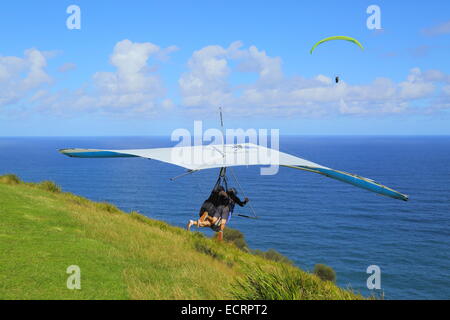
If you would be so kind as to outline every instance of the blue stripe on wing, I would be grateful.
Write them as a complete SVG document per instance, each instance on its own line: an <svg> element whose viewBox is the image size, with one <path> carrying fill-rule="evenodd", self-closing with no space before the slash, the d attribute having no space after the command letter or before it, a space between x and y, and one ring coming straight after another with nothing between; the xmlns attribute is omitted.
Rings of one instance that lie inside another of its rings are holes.
<svg viewBox="0 0 450 320"><path fill-rule="evenodd" d="M348 183L361 188L383 195L393 198L406 201L409 199L408 196L376 182L370 179L359 176L341 171L329 169L319 168L314 168L317 172L328 177L344 182Z"/></svg>
<svg viewBox="0 0 450 320"><path fill-rule="evenodd" d="M87 149L84 150L80 149L63 149L59 150L61 153L70 157L83 158L103 158L132 157L136 157L138 156L118 152L101 150Z"/></svg>

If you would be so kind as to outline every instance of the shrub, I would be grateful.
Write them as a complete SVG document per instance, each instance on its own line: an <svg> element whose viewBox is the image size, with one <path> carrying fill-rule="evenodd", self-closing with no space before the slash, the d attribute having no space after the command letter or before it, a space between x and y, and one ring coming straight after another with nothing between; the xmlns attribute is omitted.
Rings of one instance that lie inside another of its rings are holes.
<svg viewBox="0 0 450 320"><path fill-rule="evenodd" d="M314 268L314 274L318 276L321 280L326 281L336 282L336 274L334 270L330 267L326 265L322 264L316 264Z"/></svg>
<svg viewBox="0 0 450 320"><path fill-rule="evenodd" d="M245 239L238 238L231 242L237 247L237 248L243 251L248 252L248 250L249 250L246 242Z"/></svg>
<svg viewBox="0 0 450 320"><path fill-rule="evenodd" d="M244 251L248 251L248 246L245 240L244 235L243 233L236 229L229 228L225 228L224 232L223 233L223 237L224 241L233 243L238 248Z"/></svg>
<svg viewBox="0 0 450 320"><path fill-rule="evenodd" d="M236 229L229 228L225 228L223 235L224 241L232 243L238 248L246 252L250 252L251 253L272 261L284 263L291 265L294 263L286 257L280 253L273 249L269 249L269 250L265 252L260 250L251 250L249 249L245 239L244 234L240 231Z"/></svg>
<svg viewBox="0 0 450 320"><path fill-rule="evenodd" d="M37 186L37 187L44 190L56 193L60 193L61 192L61 188L53 182L51 181L43 181L35 185Z"/></svg>
<svg viewBox="0 0 450 320"><path fill-rule="evenodd" d="M293 265L293 262L285 256L273 249L269 249L269 250L265 252L260 250L252 250L251 252L256 255L260 256L266 259L277 262Z"/></svg>
<svg viewBox="0 0 450 320"><path fill-rule="evenodd" d="M13 185L13 184L17 184L21 183L21 181L16 175L12 174L8 174L0 176L0 182L3 183Z"/></svg>

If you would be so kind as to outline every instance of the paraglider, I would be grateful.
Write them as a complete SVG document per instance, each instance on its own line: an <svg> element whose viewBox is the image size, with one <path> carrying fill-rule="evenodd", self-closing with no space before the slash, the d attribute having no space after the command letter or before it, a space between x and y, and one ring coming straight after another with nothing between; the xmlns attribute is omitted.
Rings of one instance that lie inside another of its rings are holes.
<svg viewBox="0 0 450 320"><path fill-rule="evenodd" d="M310 51L310 54L312 54L316 48L316 47L325 42L331 41L334 40L343 40L351 42L357 45L363 50L364 48L360 42L354 38L346 36L331 36L333 37L328 37L321 40L314 44ZM339 76L335 76L335 83L338 84L340 79Z"/></svg>
<svg viewBox="0 0 450 320"><path fill-rule="evenodd" d="M311 48L310 53L311 54L312 54L316 47L325 42L331 41L334 40L343 40L351 42L357 45L363 50L364 50L364 48L360 42L354 38L346 36L334 36L326 38L325 38L319 41Z"/></svg>

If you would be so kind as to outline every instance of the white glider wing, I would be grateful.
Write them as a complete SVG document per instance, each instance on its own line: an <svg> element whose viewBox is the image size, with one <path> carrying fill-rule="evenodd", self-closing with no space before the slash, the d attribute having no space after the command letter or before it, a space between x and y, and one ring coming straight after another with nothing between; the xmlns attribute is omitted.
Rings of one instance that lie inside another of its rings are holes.
<svg viewBox="0 0 450 320"><path fill-rule="evenodd" d="M142 149L118 150L78 149L61 149L60 152L70 157L87 158L141 157L160 161L176 165L194 171L215 168L238 166L260 165L261 166L278 165L313 172L380 194L394 198L407 201L408 196L394 190L378 183L370 179L325 167L316 163L273 149L249 143L229 145L207 145L164 148Z"/></svg>

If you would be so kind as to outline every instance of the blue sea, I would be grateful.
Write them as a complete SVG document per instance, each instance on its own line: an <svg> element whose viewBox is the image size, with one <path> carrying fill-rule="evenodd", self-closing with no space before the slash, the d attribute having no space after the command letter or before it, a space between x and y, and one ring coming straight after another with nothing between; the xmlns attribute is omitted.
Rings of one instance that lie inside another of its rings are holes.
<svg viewBox="0 0 450 320"><path fill-rule="evenodd" d="M371 178L410 196L410 202L405 202L381 196L316 174L283 168L275 176L260 176L258 167L236 168L234 171L260 219L254 220L233 216L229 226L243 231L250 248L265 250L273 248L285 255L305 270L312 270L316 263L328 264L336 271L338 286L352 289L366 295L383 292L386 299L450 299L450 137L337 137L281 136L280 149L326 166ZM177 226L184 227L188 219L197 217L199 207L216 181L218 170L202 171L171 182L170 178L185 172L181 168L151 160L136 158L112 159L79 159L64 157L56 149L71 147L115 149L165 147L174 145L168 137L61 137L57 138L0 138L0 174L15 173L27 181L53 180L66 191L75 193L96 201L108 201L127 211L137 211L149 217L166 221ZM366 268L375 264L381 268L381 290L371 291L366 288L367 277ZM249 209L238 208L238 213L251 215Z"/></svg>

